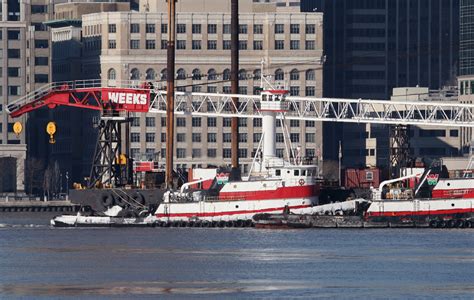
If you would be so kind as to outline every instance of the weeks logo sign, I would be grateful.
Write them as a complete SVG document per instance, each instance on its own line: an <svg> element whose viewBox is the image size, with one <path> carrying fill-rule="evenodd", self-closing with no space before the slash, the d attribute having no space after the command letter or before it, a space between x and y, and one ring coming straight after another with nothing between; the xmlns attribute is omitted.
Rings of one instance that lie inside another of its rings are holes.
<svg viewBox="0 0 474 300"><path fill-rule="evenodd" d="M106 108L108 103L113 109L118 110L124 110L134 112L148 112L150 95L150 91L145 91L137 90L133 91L127 90L120 90L116 89L110 90L111 89L102 91L103 100Z"/></svg>

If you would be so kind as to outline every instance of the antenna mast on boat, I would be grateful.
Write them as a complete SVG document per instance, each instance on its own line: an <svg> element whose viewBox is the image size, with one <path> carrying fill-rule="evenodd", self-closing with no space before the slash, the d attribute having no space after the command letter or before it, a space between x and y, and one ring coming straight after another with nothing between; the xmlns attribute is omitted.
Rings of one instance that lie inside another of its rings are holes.
<svg viewBox="0 0 474 300"><path fill-rule="evenodd" d="M238 0L231 0L231 94L239 94L239 40ZM232 117L231 122L231 138L232 142L231 146L232 168L231 177L235 180L240 180L239 155L239 128L238 117ZM233 111L236 112L238 107L238 97L232 97Z"/></svg>
<svg viewBox="0 0 474 300"><path fill-rule="evenodd" d="M165 170L166 188L169 189L173 188L173 165L174 143L174 97L175 75L175 13L177 0L167 0L168 4L168 33L167 56L167 103L166 110L167 108L166 117L166 163Z"/></svg>

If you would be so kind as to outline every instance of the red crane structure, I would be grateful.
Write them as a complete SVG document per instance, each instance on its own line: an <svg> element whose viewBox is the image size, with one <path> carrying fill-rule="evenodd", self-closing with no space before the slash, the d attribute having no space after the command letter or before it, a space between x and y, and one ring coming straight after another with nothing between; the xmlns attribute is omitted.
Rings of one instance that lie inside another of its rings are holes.
<svg viewBox="0 0 474 300"><path fill-rule="evenodd" d="M99 80L82 80L50 83L35 91L26 95L7 106L7 110L13 118L43 107L54 108L60 106L65 106L100 111L101 115L98 127L98 137L88 184L89 188L102 184L112 186L122 186L128 182L126 174L126 165L119 158L122 153L121 132L121 125L130 121L126 112L148 112L151 97L150 97L152 86L146 83L122 82L117 83L118 87L108 87Z"/></svg>

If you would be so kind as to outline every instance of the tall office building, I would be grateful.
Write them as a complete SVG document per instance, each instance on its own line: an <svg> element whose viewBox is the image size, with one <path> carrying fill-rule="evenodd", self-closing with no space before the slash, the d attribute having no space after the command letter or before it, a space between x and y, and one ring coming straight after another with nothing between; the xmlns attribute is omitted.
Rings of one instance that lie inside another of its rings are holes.
<svg viewBox="0 0 474 300"><path fill-rule="evenodd" d="M288 88L293 95L321 96L322 72L320 67L322 52L322 14L302 13L287 1L257 2L249 0L239 2L240 42L240 94L257 94L260 81L262 59L264 63L263 73L272 75L277 83ZM167 23L166 2L151 2L140 7L141 12L115 12L84 15L82 19L84 46L84 55L100 57L100 63L83 64L89 73L98 75L112 86L116 80L144 80L154 82L155 87L166 85L166 59ZM183 0L177 2L176 85L179 91L230 93L230 1ZM230 118L178 116L176 120L176 167L185 167L229 164L231 155L230 132ZM142 153L165 157L166 122L165 116L150 114L136 116L131 125L131 154L136 158ZM294 120L288 123L291 139L294 144L304 144L303 153L307 156L316 156L321 145L321 131L319 123ZM240 118L239 153L244 171L248 170L261 136L261 120ZM284 141L281 129L277 134L277 154L283 156Z"/></svg>
<svg viewBox="0 0 474 300"><path fill-rule="evenodd" d="M25 187L25 163L27 147L27 141L30 147L35 143L29 143L29 137L39 133L40 129L34 126L34 117L25 116L13 121L6 112L6 106L11 102L40 86L50 81L50 66L49 62L50 52L50 41L49 32L42 22L47 21L51 15L52 7L49 0L34 0L30 1L10 0L2 0L0 15L0 139L0 157L14 157L16 161L16 168L14 176L16 176L16 187L5 192L23 191ZM22 121L24 130L18 137L14 134L12 129L14 121Z"/></svg>
<svg viewBox="0 0 474 300"><path fill-rule="evenodd" d="M324 87L323 94L328 97L362 98L367 99L389 99L393 87L408 87L423 86L432 89L439 89L446 85L452 85L456 79L458 59L459 0L301 0L302 12L324 12L324 50L326 57L324 68ZM364 126L343 126L343 157L345 166L365 165L370 158L365 153L374 153L365 142L366 131ZM324 129L331 130L329 135L325 134L325 155L337 159L336 141L329 142L334 135L334 126L329 125ZM377 163L383 166L388 160L388 139L379 139L382 144L376 146L386 153L375 154L379 158ZM388 136L387 128L382 126L372 126L371 132L381 136Z"/></svg>
<svg viewBox="0 0 474 300"><path fill-rule="evenodd" d="M458 79L459 91L459 102L471 104L474 102L474 1L466 0L460 0L460 29L459 54L460 58L459 63L459 75ZM472 128L465 128L461 130L461 141L464 153L474 153L474 136Z"/></svg>

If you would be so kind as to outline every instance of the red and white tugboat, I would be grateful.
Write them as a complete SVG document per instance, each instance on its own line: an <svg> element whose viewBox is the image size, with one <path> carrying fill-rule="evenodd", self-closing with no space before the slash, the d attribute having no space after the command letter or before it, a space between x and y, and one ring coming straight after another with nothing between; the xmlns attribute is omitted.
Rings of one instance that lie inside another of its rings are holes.
<svg viewBox="0 0 474 300"><path fill-rule="evenodd" d="M287 155L290 159L285 160L276 156L276 121L278 113L283 118L288 109L288 103L284 100L288 94L288 90L266 90L261 92L261 105L260 110L263 116L262 125L262 136L248 176L238 181L229 180L230 171L219 170L210 188L206 190L192 190L188 188L200 181L184 184L179 191L165 193L164 200L159 206L155 214L158 221L166 223L177 222L185 223L216 222L245 222L249 223L255 214L267 212L271 213L282 212L285 208L297 213L303 213L305 209L318 204L320 186L318 178L319 172L317 161L309 160L302 157L298 150L293 151L288 137L287 142Z"/></svg>

